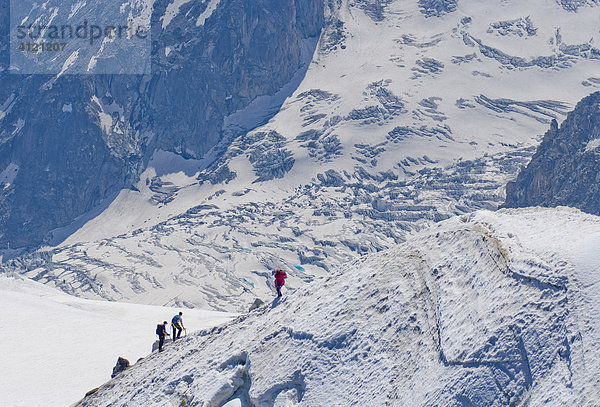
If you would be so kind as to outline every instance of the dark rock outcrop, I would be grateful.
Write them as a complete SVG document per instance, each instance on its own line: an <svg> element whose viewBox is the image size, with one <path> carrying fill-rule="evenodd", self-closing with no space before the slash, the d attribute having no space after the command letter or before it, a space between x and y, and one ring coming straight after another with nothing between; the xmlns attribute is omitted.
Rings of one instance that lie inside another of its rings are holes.
<svg viewBox="0 0 600 407"><path fill-rule="evenodd" d="M99 388L100 387L97 387L87 392L86 393L84 397L88 397L98 392Z"/></svg>
<svg viewBox="0 0 600 407"><path fill-rule="evenodd" d="M111 378L115 377L120 373L124 371L130 367L130 363L127 359L120 357L119 357L115 366L112 371Z"/></svg>
<svg viewBox="0 0 600 407"><path fill-rule="evenodd" d="M264 301L260 300L261 299L256 298L254 302L253 302L249 308L249 312L253 311L253 310L257 309L264 304Z"/></svg>
<svg viewBox="0 0 600 407"><path fill-rule="evenodd" d="M583 99L569 115L559 128L557 122L553 121L531 161L519 174L516 180L507 185L505 207L515 207L538 206L552 207L561 205L575 207L589 213L600 215L600 92L596 92Z"/></svg>

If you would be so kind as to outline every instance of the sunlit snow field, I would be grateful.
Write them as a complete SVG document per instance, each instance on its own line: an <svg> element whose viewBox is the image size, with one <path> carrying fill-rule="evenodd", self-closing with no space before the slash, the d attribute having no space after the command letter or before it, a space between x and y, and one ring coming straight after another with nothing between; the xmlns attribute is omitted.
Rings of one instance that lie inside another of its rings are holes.
<svg viewBox="0 0 600 407"><path fill-rule="evenodd" d="M150 353L153 342L158 338L155 334L156 325L164 320L170 320L180 309L163 307L87 300L76 298L30 280L0 276L0 341L2 348L0 355L0 405L13 407L56 406L64 407L82 398L86 392L107 381L119 356L125 357L132 363ZM227 322L235 315L211 311L182 309L185 325L188 329L188 333Z"/></svg>

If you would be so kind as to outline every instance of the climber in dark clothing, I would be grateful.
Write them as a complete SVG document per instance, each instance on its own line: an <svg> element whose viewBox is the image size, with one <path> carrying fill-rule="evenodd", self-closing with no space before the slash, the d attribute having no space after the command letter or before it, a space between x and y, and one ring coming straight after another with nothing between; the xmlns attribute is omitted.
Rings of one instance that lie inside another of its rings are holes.
<svg viewBox="0 0 600 407"><path fill-rule="evenodd" d="M179 312L179 314L174 316L172 320L173 337L173 341L174 343L177 338L180 338L182 330L185 329L182 318L182 312Z"/></svg>
<svg viewBox="0 0 600 407"><path fill-rule="evenodd" d="M170 334L167 331L167 321L165 321L161 324L157 325L157 329L156 332L159 337L159 347L158 349L160 353L164 344L165 336Z"/></svg>
<svg viewBox="0 0 600 407"><path fill-rule="evenodd" d="M285 279L287 278L287 274L283 271L278 269L274 272L275 282L275 286L277 291L278 297L282 297L281 288L285 283Z"/></svg>

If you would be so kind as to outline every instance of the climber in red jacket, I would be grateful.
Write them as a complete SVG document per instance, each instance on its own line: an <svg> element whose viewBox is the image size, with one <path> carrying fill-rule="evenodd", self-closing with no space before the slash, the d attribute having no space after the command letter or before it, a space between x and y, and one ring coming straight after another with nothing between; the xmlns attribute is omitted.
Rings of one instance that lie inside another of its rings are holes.
<svg viewBox="0 0 600 407"><path fill-rule="evenodd" d="M278 269L274 272L275 282L275 286L279 297L282 297L281 288L285 283L285 279L287 278L287 274L283 271Z"/></svg>

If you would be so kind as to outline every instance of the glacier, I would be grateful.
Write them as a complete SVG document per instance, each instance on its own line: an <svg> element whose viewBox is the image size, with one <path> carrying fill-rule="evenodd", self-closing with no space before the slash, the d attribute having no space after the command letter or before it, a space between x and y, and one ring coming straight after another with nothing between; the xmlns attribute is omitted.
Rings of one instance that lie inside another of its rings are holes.
<svg viewBox="0 0 600 407"><path fill-rule="evenodd" d="M81 297L162 305L187 305L240 312L256 299L273 295L268 271L279 266L290 270L289 289L296 289L361 256L391 248L405 240L407 233L453 216L477 210L498 208L505 200L505 186L529 160L552 120L562 121L579 100L600 86L597 77L598 50L594 37L600 9L591 3L497 1L489 3L465 0L454 6L452 2L384 1L340 1L327 3L324 10L325 26L304 74L273 117L260 117L261 108L272 108L269 102L231 115L224 122L231 138L199 157L182 156L169 172L157 172L150 159L130 189L125 189L90 216L84 215L72 225L50 234L45 248L7 261L1 266Z"/></svg>

